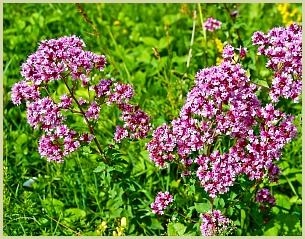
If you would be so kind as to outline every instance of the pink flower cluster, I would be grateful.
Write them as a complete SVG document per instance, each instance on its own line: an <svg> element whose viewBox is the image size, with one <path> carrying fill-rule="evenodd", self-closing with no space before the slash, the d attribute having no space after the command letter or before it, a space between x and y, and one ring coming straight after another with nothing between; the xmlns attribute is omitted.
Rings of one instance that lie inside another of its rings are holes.
<svg viewBox="0 0 305 239"><path fill-rule="evenodd" d="M259 45L258 51L258 55L264 55L269 58L266 67L274 71L274 76L269 94L273 102L279 102L279 97L292 98L297 103L299 99L298 97L301 93L302 89L302 27L296 23L295 23L285 28L281 27L271 29L267 35L259 31L254 33L252 37L253 45Z"/></svg>
<svg viewBox="0 0 305 239"><path fill-rule="evenodd" d="M122 112L121 118L124 122L123 127L117 126L115 134L114 139L116 143L120 143L122 139L126 138L137 139L146 137L151 129L151 125L149 122L151 118L143 111L139 109L139 107L129 103L130 99L134 98L134 89L130 84L116 83L113 84L114 80L115 79L109 80L101 80L97 86L91 87L91 90L94 90L96 94L96 98L101 98L105 99L105 103L108 105L116 104ZM114 84L114 89L111 88Z"/></svg>
<svg viewBox="0 0 305 239"><path fill-rule="evenodd" d="M232 61L234 50L233 46L227 45L223 52L224 61L218 66L202 69L196 74L195 86L191 89L181 110L178 118L173 120L169 125L165 124L158 127L154 130L152 139L146 145L150 158L159 167L165 167L172 162L178 163L183 169L181 176L190 176L195 175L211 198L229 191L229 187L233 185L239 175L244 174L248 176L250 180L256 180L267 177L271 182L276 181L281 170L273 163L281 157L281 149L293 139L297 137L297 129L293 124L294 117L282 112L272 103L262 106L257 97L257 93L260 89L246 76L246 72L239 63ZM225 152L221 153L215 147L215 143L221 144L223 137L230 137L231 145Z"/></svg>
<svg viewBox="0 0 305 239"><path fill-rule="evenodd" d="M140 110L138 106L135 106L131 104L128 104L124 102L124 103L119 104L119 107L121 111L122 109L122 114L120 118L124 121L124 123L123 127L117 126L116 132L115 135L114 139L118 144L124 138L129 138L134 139L145 138L151 129L152 129L150 121L151 117L148 116L144 111Z"/></svg>
<svg viewBox="0 0 305 239"><path fill-rule="evenodd" d="M32 81L35 85L39 85L43 82L47 82L61 79L63 73L69 71L71 74L73 80L82 79L83 84L87 84L88 76L92 69L96 68L103 71L106 64L105 56L92 53L92 52L82 50L86 46L82 39L75 36L69 37L65 36L57 39L43 40L41 43L37 51L28 57L26 63L22 63L22 68L21 75L27 80Z"/></svg>
<svg viewBox="0 0 305 239"><path fill-rule="evenodd" d="M204 28L211 32L217 29L220 29L221 27L222 22L221 24L221 22L211 17L209 18L208 18L206 22L204 24Z"/></svg>
<svg viewBox="0 0 305 239"><path fill-rule="evenodd" d="M47 160L50 161L52 160L59 163L63 161L62 158L69 155L69 153L76 151L76 149L80 147L80 143L78 139L77 134L75 131L71 130L65 125L58 125L53 132L48 132L40 138L39 143L38 151L42 157L47 157Z"/></svg>
<svg viewBox="0 0 305 239"><path fill-rule="evenodd" d="M213 210L215 211L210 210L205 214L200 214L201 219L202 217L202 222L200 228L200 230L203 236L216 236L221 234L225 231L228 226L230 222L230 220L229 219L223 216L220 210Z"/></svg>
<svg viewBox="0 0 305 239"><path fill-rule="evenodd" d="M89 74L95 69L103 71L106 64L105 57L88 51L84 51L85 44L81 39L75 36L66 37L42 41L37 51L28 57L26 63L22 63L22 69L21 74L25 79L13 85L11 96L12 102L17 105L20 105L22 100L26 100L27 110L27 118L30 125L35 129L41 129L46 133L39 139L39 152L42 157L46 157L48 161L52 160L58 162L63 162L62 158L67 156L81 146L79 142L90 143L94 136L87 133L81 134L76 132L63 123L67 119L62 114L62 110L66 112L69 110L80 113L85 117L88 124L93 120L98 120L102 104L116 104L123 112L121 117L125 122L123 129L127 132L122 136L118 137L116 132L115 139L118 143L123 138L128 137L137 139L146 137L151 127L149 122L150 118L141 110L137 107L127 103L134 95L134 91L131 85L120 83L113 83L115 79L107 80L102 79L97 85L93 85L90 81ZM48 83L55 80L62 80L70 92L60 96L57 104L48 92ZM88 99L78 98L78 101L75 97L76 80L80 80L83 85L90 85L89 89L95 92L94 99L90 99L90 94L88 94ZM44 91L49 96L41 97L41 91ZM71 77L72 83L68 85L67 80Z"/></svg>
<svg viewBox="0 0 305 239"><path fill-rule="evenodd" d="M266 210L267 206L271 207L270 208L276 205L274 196L272 196L269 190L265 188L264 188L260 190L259 189L256 195L255 200L256 202L260 202L260 211L265 210Z"/></svg>
<svg viewBox="0 0 305 239"><path fill-rule="evenodd" d="M164 210L166 209L169 204L173 202L173 198L172 195L169 194L169 192L164 192L166 193L160 192L157 195L157 196L154 203L151 204L152 211L154 214L157 213L161 215L164 214Z"/></svg>
<svg viewBox="0 0 305 239"><path fill-rule="evenodd" d="M56 104L52 99L48 97L43 97L45 98L40 98L35 101L30 102L29 100L27 103L27 118L28 122L34 129L38 129L40 127L42 130L49 131L62 124L63 120L65 120L65 117L63 117L59 107Z"/></svg>
<svg viewBox="0 0 305 239"><path fill-rule="evenodd" d="M14 84L12 88L12 92L11 97L12 102L16 105L20 105L21 104L21 100L26 99L24 100L29 100L29 101L37 99L40 97L40 93L38 89L38 86L34 85L35 84L30 85L29 82L23 80L19 82Z"/></svg>

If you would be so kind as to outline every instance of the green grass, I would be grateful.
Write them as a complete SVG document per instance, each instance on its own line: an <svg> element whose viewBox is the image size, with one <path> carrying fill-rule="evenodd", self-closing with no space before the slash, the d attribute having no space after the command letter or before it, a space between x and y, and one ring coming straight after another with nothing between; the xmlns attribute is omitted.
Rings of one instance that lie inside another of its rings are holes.
<svg viewBox="0 0 305 239"><path fill-rule="evenodd" d="M214 65L219 54L214 40L217 38L236 47L245 46L249 48L249 53L243 63L249 70L251 77L260 79L268 77L271 73L264 69L265 61L260 57L255 57L256 47L251 46L251 35L257 30L265 32L272 28L283 25L281 15L277 9L277 4L239 4L238 9L232 4L226 4L230 9L240 11L236 21L232 22L224 4L200 4L204 20L211 15L223 22L222 31L203 34L197 4L81 4L89 18L95 25L100 37L92 36L95 32L90 23L85 21L74 4L9 4L4 4L3 28L4 46L3 58L4 70L3 83L4 97L4 159L4 200L4 233L9 236L56 235L112 235L120 223L122 217L127 217L126 235L168 235L167 226L168 220L175 221L175 217L187 226L186 232L192 235L200 235L198 224L182 219L174 212L169 212L162 218L151 213L150 206L158 191L171 189L171 193L176 195L177 208L199 221L198 215L188 209L196 203L203 203L203 190L197 189L195 195L185 188L185 181L179 179L177 167L172 164L169 170L160 171L149 159L145 146L149 139L137 141L124 141L111 150L107 148L115 131L115 127L119 122L119 111L109 107L102 108L104 112L99 129L99 136L103 147L112 158L112 167L105 166L101 160L87 149L76 153L62 164L50 163L41 158L37 150L38 142L41 132L35 131L28 124L26 118L25 105L14 106L10 100L10 90L13 84L21 80L20 68L29 55L35 52L41 40L63 36L77 35L85 41L88 50L106 55L108 64L102 77L112 77L124 83L131 83L135 89L135 97L132 103L139 103L140 107L151 116L154 128L177 117L188 91L192 85L195 74L202 68ZM278 185L271 185L272 192L279 200L279 207L274 208L271 215L272 219L266 224L262 224L262 215L254 214L254 209L247 205L247 198L243 197L232 213L232 220L238 225L234 235L301 235L302 199L301 163L302 143L301 127L299 127L300 137L285 148L279 164L284 169ZM197 18L190 67L186 67L190 46L193 22L193 10L197 6ZM301 105L295 106L289 101L282 106L292 114L301 114ZM22 186L25 181L33 177L38 177L31 190ZM156 47L161 56L160 61L155 57L152 47ZM103 221L107 222L108 229L102 231L100 226ZM301 4L291 4L291 8L297 8L301 13ZM242 220L243 215L248 215Z"/></svg>

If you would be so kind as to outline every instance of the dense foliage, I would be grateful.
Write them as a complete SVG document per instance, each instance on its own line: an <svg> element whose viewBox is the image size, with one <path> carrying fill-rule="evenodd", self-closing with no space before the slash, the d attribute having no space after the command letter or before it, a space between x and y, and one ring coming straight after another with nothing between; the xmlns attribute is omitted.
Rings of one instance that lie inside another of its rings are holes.
<svg viewBox="0 0 305 239"><path fill-rule="evenodd" d="M301 71L301 11L301 4L80 4L11 4L4 4L4 103L4 233L11 236L52 235L285 235L302 235L302 192Z"/></svg>

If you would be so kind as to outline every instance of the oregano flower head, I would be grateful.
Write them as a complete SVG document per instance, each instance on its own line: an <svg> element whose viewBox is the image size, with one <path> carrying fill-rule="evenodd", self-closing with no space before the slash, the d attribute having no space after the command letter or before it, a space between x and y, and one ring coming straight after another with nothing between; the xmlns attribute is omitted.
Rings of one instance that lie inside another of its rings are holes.
<svg viewBox="0 0 305 239"><path fill-rule="evenodd" d="M117 125L117 131L114 136L114 140L118 143L124 138L130 138L137 139L146 137L151 128L147 114L138 107L128 103L134 96L134 88L129 84L115 82L114 78L108 79L101 79L97 85L90 75L93 71L104 71L106 64L106 60L105 56L86 51L82 48L86 46L83 40L75 36L65 36L57 39L43 40L40 44L37 51L29 56L26 61L22 66L21 74L25 79L13 85L11 96L12 102L17 105L20 105L22 101L26 101L27 109L27 118L30 125L35 129L43 130L46 133L40 138L38 151L42 157L46 157L48 161L62 162L64 157L66 157L77 150L82 144L89 143L93 140L97 145L101 155L102 153L101 148L95 136L94 127L94 123L100 119L101 107L103 104L110 105L115 104L122 112L121 119L124 121L123 130ZM89 132L77 132L69 128L66 115L72 112L80 114L84 118L84 122L87 124ZM49 90L55 91L50 84L54 81L61 81L65 86L67 92L56 97L54 93ZM88 87L88 96L84 96L76 97L76 91L79 84L83 87Z"/></svg>

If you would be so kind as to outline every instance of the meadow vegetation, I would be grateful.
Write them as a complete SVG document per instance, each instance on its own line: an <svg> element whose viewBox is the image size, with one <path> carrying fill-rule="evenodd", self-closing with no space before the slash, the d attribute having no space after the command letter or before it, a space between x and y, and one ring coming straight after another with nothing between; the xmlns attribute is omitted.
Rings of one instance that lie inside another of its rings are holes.
<svg viewBox="0 0 305 239"><path fill-rule="evenodd" d="M134 96L130 101L151 117L150 122L153 129L177 119L191 89L195 86L195 76L200 69L221 65L223 49L228 43L236 49L248 48L240 62L248 77L256 84L265 88L271 86L273 72L265 67L268 59L257 55L258 46L253 46L252 36L257 30L266 33L272 28L289 26L294 22L301 24L301 4L232 4L171 4L117 4L103 3L89 4L21 3L5 3L3 11L3 38L4 42L3 63L3 103L4 113L3 140L4 144L3 173L4 194L3 201L4 236L72 236L133 235L137 236L184 235L202 236L200 228L205 213L213 208L218 210L230 220L227 230L220 233L241 236L271 235L276 236L300 236L302 231L302 136L301 125L302 97L297 104L291 99L281 98L276 107L283 112L296 116L294 120L299 135L281 150L283 156L275 163L282 171L276 183L265 180L250 180L244 175L240 175L228 192L211 199L208 192L192 178L182 177L180 167L174 163L161 170L150 158L147 145L152 139L153 130L143 139L123 139L118 144L114 139L117 125L123 126L120 109L114 105L101 105L96 132L103 154L111 163L106 163L93 146L82 147L64 159L62 163L49 162L38 153L38 146L42 131L33 129L27 121L26 104L14 105L11 98L12 86L23 78L20 74L21 66L37 49L40 41L74 35L82 39L86 44L85 50L106 56L107 65L103 71L90 76L98 80L115 78L118 83L131 84L134 89ZM173 196L173 205L165 210L163 216L153 212L151 206L159 192L167 191ZM276 200L276 205L265 212L255 200L257 189L267 188ZM210 147L226 154L234 141L228 135ZM210 16L222 22L221 28L211 32L204 30L203 24ZM69 115L67 119L73 127L82 130L86 127L80 118ZM264 105L270 102L268 90L264 89L256 94ZM52 83L60 92L64 92L63 86L58 82ZM83 96L87 90L80 88L78 95Z"/></svg>

